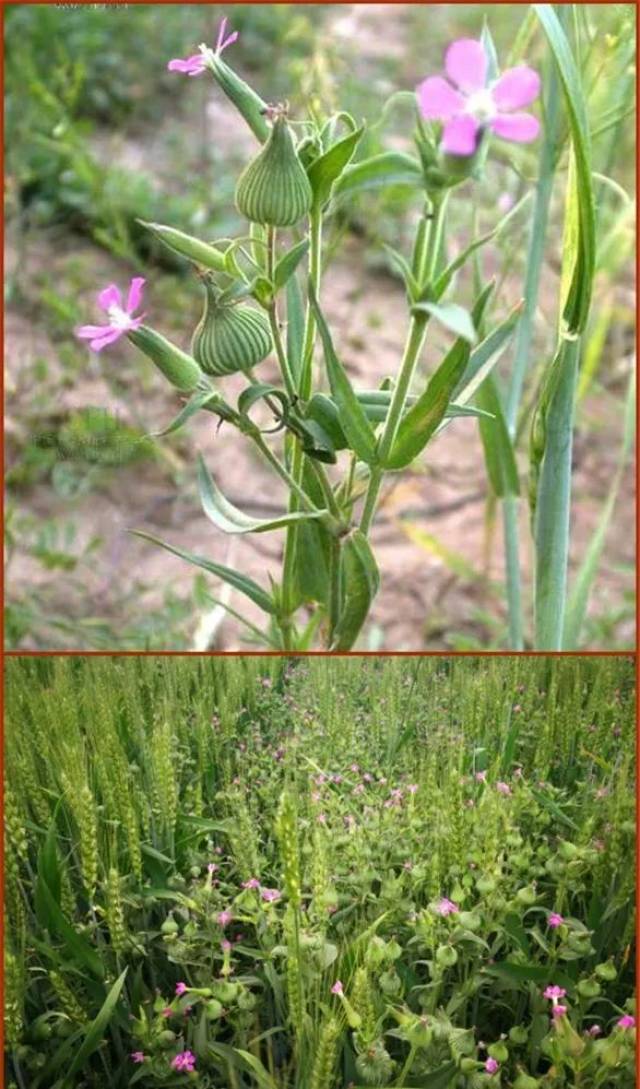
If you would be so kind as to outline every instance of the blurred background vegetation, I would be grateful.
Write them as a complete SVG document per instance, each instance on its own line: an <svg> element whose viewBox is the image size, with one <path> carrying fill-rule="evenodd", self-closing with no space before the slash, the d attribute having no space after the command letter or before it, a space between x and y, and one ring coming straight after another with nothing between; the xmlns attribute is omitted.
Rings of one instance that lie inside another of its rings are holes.
<svg viewBox="0 0 640 1089"><path fill-rule="evenodd" d="M91 361L72 333L76 324L90 319L97 288L141 272L153 280L153 323L185 345L200 309L184 263L156 247L136 219L159 220L206 238L228 236L241 227L232 200L238 170L253 152L253 143L209 79L188 80L166 71L167 59L189 55L201 41L214 42L223 13L241 36L228 60L268 100L289 99L294 114L313 102L349 110L372 125L358 155L409 144L412 125L411 109L399 102L383 116L386 99L441 68L443 48L453 37L479 34L486 17L501 57L507 57L527 12L524 5L135 5L10 5L5 10L5 123L7 458L8 647L182 649L193 646L194 619L210 607L209 586L188 574L177 584L173 560L152 579L125 541L125 528L161 511L177 488L185 498L192 486L192 449L183 434L157 444L146 436L169 418L171 398L141 361L125 351ZM631 4L577 5L572 38L589 87L595 149L599 183L599 288L583 361L576 458L583 457L584 532L576 536L584 551L615 477L618 437L634 342L634 179L635 11ZM405 537L428 578L432 565L444 588L415 632L385 635L384 598L369 637L371 647L466 648L504 644L505 618L489 557L499 537L490 500L482 508L474 556L432 525ZM329 256L340 251L374 278L359 289L380 300L348 342L355 359L385 322L386 295L403 291L391 279L381 242L408 247L420 197L399 186L342 203L327 238ZM627 647L634 644L632 471L630 466L612 520L624 517L604 554L605 579L587 625L586 646ZM495 223L496 209L521 196L535 178L535 150L515 157L494 145L486 179L474 189L474 202L455 201L453 236ZM486 272L496 266L504 309L520 297L528 221L526 210L507 239L489 253ZM540 332L541 361L553 338L563 193L557 193L557 251L550 253ZM542 65L545 43L536 28L526 47L528 61ZM344 308L357 300L337 277ZM109 511L122 511L122 525L110 533Z"/></svg>

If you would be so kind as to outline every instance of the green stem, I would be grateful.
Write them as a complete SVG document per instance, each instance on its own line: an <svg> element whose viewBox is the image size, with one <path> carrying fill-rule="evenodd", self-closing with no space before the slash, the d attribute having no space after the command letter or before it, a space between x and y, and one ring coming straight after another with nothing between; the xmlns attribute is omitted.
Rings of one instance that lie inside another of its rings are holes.
<svg viewBox="0 0 640 1089"><path fill-rule="evenodd" d="M396 1084L400 1087L404 1086L404 1080L409 1073L417 1052L417 1048L415 1044L412 1044L406 1061Z"/></svg>
<svg viewBox="0 0 640 1089"><path fill-rule="evenodd" d="M282 588L283 609L284 615L291 615L295 608L297 533L298 527L292 524L287 530L283 563ZM315 339L315 321L311 308L307 305L302 354L299 393L302 400L307 400L311 396L313 351ZM310 216L309 233L310 240L309 257L309 277L314 285L317 297L319 295L321 274L322 220L320 211L313 211ZM292 438L291 473L298 486L301 485L304 468L304 456L300 443ZM290 511L297 510L296 494L291 494Z"/></svg>
<svg viewBox="0 0 640 1089"><path fill-rule="evenodd" d="M297 483L286 468L273 453L264 441L259 433L251 431L250 436L265 458L297 497L303 508L313 512L317 511L318 509L303 490Z"/></svg>
<svg viewBox="0 0 640 1089"><path fill-rule="evenodd" d="M525 376L528 368L539 289L557 155L556 141L558 133L560 94L555 69L550 74L544 139L540 154L538 178L526 262L524 290L524 309L517 327L515 354L505 410L505 419L512 442L516 439L518 417ZM510 649L523 650L523 622L518 524L519 501L513 497L506 497L502 503L503 530L504 536Z"/></svg>
<svg viewBox="0 0 640 1089"><path fill-rule="evenodd" d="M293 402L297 395L296 385L283 344L278 319L275 297L267 310L270 327L278 361L288 396ZM267 237L267 278L273 283L275 263L275 247L276 233L274 227L269 226Z"/></svg>
<svg viewBox="0 0 640 1089"><path fill-rule="evenodd" d="M380 465L372 469L360 524L360 529L366 536L369 532L375 513L385 465L396 437L417 363L423 346L428 318L425 314L419 313L411 316L404 353L385 424L379 443L378 453ZM429 284L434 276L442 239L448 193L446 192L432 199L431 211L425 211L425 225L418 228L418 241L414 253L414 271L421 289Z"/></svg>

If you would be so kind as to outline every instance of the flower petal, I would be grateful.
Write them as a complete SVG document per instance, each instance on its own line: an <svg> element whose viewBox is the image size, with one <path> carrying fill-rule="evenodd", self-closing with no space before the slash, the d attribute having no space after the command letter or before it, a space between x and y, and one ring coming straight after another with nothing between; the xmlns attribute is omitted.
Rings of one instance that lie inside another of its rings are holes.
<svg viewBox="0 0 640 1089"><path fill-rule="evenodd" d="M169 71L177 71L192 76L197 75L204 71L206 66L203 56L199 53L184 59L174 59L170 61L167 66Z"/></svg>
<svg viewBox="0 0 640 1089"><path fill-rule="evenodd" d="M142 296L142 288L145 283L145 279L141 277L135 277L131 279L126 308L127 312L131 314L137 309L140 304Z"/></svg>
<svg viewBox="0 0 640 1089"><path fill-rule="evenodd" d="M91 349L97 352L101 350L104 347L118 340L123 334L125 330L113 328L109 328L103 335L91 341L90 344Z"/></svg>
<svg viewBox="0 0 640 1089"><path fill-rule="evenodd" d="M466 156L472 155L476 149L478 131L480 127L475 119L469 115L462 114L451 119L445 124L442 141L442 149L448 154Z"/></svg>
<svg viewBox="0 0 640 1089"><path fill-rule="evenodd" d="M525 113L514 113L512 114L502 114L493 119L490 123L490 127L495 134L510 141L526 143L535 140L539 133L540 123L533 115Z"/></svg>
<svg viewBox="0 0 640 1089"><path fill-rule="evenodd" d="M223 45L227 24L227 18L223 17L220 23L217 39L216 46L216 52L220 51Z"/></svg>
<svg viewBox="0 0 640 1089"><path fill-rule="evenodd" d="M485 87L488 67L488 59L483 46L479 41L472 39L459 39L451 44L448 48L445 57L445 70L448 77L462 92L471 93Z"/></svg>
<svg viewBox="0 0 640 1089"><path fill-rule="evenodd" d="M78 328L75 331L76 336L83 339L93 339L107 333L111 329L110 325L99 326L97 325L86 325Z"/></svg>
<svg viewBox="0 0 640 1089"><path fill-rule="evenodd" d="M113 305L122 307L122 299L120 289L114 284L110 284L99 293L97 300L99 307L106 311Z"/></svg>
<svg viewBox="0 0 640 1089"><path fill-rule="evenodd" d="M500 112L515 110L530 104L538 97L540 90L540 78L537 72L526 66L518 66L505 71L492 87L492 95L497 108Z"/></svg>
<svg viewBox="0 0 640 1089"><path fill-rule="evenodd" d="M439 76L426 78L416 89L421 114L425 119L432 120L448 121L464 109L464 97L456 91L447 80Z"/></svg>

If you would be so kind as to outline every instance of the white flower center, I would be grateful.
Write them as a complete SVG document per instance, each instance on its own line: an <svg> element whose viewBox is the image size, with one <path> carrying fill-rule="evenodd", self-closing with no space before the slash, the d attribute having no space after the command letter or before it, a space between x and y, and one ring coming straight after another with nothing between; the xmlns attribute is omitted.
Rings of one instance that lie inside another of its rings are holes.
<svg viewBox="0 0 640 1089"><path fill-rule="evenodd" d="M480 123L485 123L492 120L496 115L497 111L492 92L489 88L484 88L469 95L466 100L465 107L465 112L471 115Z"/></svg>
<svg viewBox="0 0 640 1089"><path fill-rule="evenodd" d="M132 320L130 315L118 305L115 304L110 306L107 311L110 325L115 328L125 330L131 327Z"/></svg>

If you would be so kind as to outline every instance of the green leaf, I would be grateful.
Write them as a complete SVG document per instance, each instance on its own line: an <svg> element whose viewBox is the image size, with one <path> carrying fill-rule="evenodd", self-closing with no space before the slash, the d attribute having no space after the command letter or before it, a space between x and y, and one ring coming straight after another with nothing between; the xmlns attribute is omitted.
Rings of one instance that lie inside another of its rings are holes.
<svg viewBox="0 0 640 1089"><path fill-rule="evenodd" d="M575 822L565 814L563 810L549 797L535 788L530 787L531 793L539 805L551 812L556 819L572 829L574 831L579 833L579 829Z"/></svg>
<svg viewBox="0 0 640 1089"><path fill-rule="evenodd" d="M521 963L513 963L505 961L482 969L483 974L498 978L511 985L515 989L522 989L522 984L533 982L538 984L555 983L567 989L574 987L571 981L561 970L555 968L553 972L553 980L550 979L550 972L549 967L531 962Z"/></svg>
<svg viewBox="0 0 640 1089"><path fill-rule="evenodd" d="M448 330L471 344L475 344L478 340L471 316L465 308L455 303L418 302L412 307L412 311L425 312L433 317Z"/></svg>
<svg viewBox="0 0 640 1089"><path fill-rule="evenodd" d="M167 427L157 432L150 433L151 437L163 437L177 431L193 416L202 409L207 409L215 413L214 405L229 408L220 395L210 390L198 391L192 395L184 406Z"/></svg>
<svg viewBox="0 0 640 1089"><path fill-rule="evenodd" d="M593 534L589 542L585 556L576 576L574 585L568 600L564 631L563 646L565 650L575 649L578 644L588 605L592 585L596 575L600 559L615 508L624 470L632 448L635 429L635 410L636 404L635 381L635 371L631 371L629 386L625 408L623 435L617 470Z"/></svg>
<svg viewBox="0 0 640 1089"><path fill-rule="evenodd" d="M422 170L419 161L410 155L401 152L389 151L360 161L346 168L334 185L333 197L340 195L351 195L359 191L383 187L398 186L408 186L412 188L421 188L423 184Z"/></svg>
<svg viewBox="0 0 640 1089"><path fill-rule="evenodd" d="M534 4L533 8L545 32L557 66L564 93L572 141L572 162L568 203L568 232L565 238L565 248L573 267L566 275L569 282L565 293L563 316L571 333L580 333L584 328L588 318L594 276L596 241L594 199L592 179L591 146L587 107L580 74L566 36L552 4Z"/></svg>
<svg viewBox="0 0 640 1089"><path fill-rule="evenodd" d="M383 248L388 257L394 271L400 276L403 281L410 301L413 302L417 301L419 291L418 284L413 274L411 267L405 257L388 244L383 244Z"/></svg>
<svg viewBox="0 0 640 1089"><path fill-rule="evenodd" d="M322 517L328 513L324 510L288 512L272 519L261 520L246 515L226 499L213 480L201 456L198 456L197 473L200 497L204 513L211 522L224 532L230 534L260 533L281 528L291 524Z"/></svg>
<svg viewBox="0 0 640 1089"><path fill-rule="evenodd" d="M106 1029L113 1016L128 970L126 967L111 988L97 1016L88 1028L83 1041L76 1053L65 1076L64 1086L70 1089L74 1084L72 1079L84 1066L87 1060L100 1046L103 1042Z"/></svg>
<svg viewBox="0 0 640 1089"><path fill-rule="evenodd" d="M306 254L309 248L309 240L305 239L296 245L277 262L274 272L274 285L277 291L285 286L296 270L299 264Z"/></svg>
<svg viewBox="0 0 640 1089"><path fill-rule="evenodd" d="M325 526L318 522L311 521L296 527L296 587L302 601L307 602L314 601L325 606L328 602L329 588L329 559L332 546L332 538ZM314 502L323 502L322 492L309 465L306 461L303 470L302 485L305 491Z"/></svg>
<svg viewBox="0 0 640 1089"><path fill-rule="evenodd" d="M59 867L56 849L56 827L54 819L50 825L43 843L38 853L37 868L37 877L34 897L36 914L38 921L43 928L54 931L47 909L48 901L45 890L49 892L55 903L59 906L61 884Z"/></svg>
<svg viewBox="0 0 640 1089"><path fill-rule="evenodd" d="M445 414L453 393L468 363L470 348L464 340L457 340L429 381L426 389L401 420L396 437L385 468L397 470L408 466L426 446L436 431Z"/></svg>
<svg viewBox="0 0 640 1089"><path fill-rule="evenodd" d="M344 369L336 356L328 327L318 304L313 285L309 283L309 303L314 314L323 346L324 356L333 397L340 411L341 423L352 449L360 459L371 466L377 462L377 452L375 436Z"/></svg>
<svg viewBox="0 0 640 1089"><path fill-rule="evenodd" d="M490 333L470 354L467 367L453 395L456 403L465 406L476 392L498 361L514 331L522 310L522 303L518 303L511 311L505 320Z"/></svg>
<svg viewBox="0 0 640 1089"><path fill-rule="evenodd" d="M494 494L500 498L519 495L519 478L514 449L507 427L501 402L493 375L489 375L478 390L477 399L480 406L494 417L492 419L480 418L479 425L487 471Z"/></svg>
<svg viewBox="0 0 640 1089"><path fill-rule="evenodd" d="M309 179L313 192L313 204L315 208L322 207L330 199L332 188L352 158L364 130L364 125L337 142L324 153L312 162L307 171Z"/></svg>
<svg viewBox="0 0 640 1089"><path fill-rule="evenodd" d="M159 546L189 563L194 565L223 580L244 594L266 613L274 616L276 609L272 597L251 579L230 568L216 563L198 555L169 544L154 536L143 531L131 530L133 534Z"/></svg>
<svg viewBox="0 0 640 1089"><path fill-rule="evenodd" d="M285 416L288 410L289 404L289 399L282 389L270 384L262 383L257 383L244 389L238 399L238 409L241 414L247 415L252 407L260 400L269 397L278 401L281 409L282 415Z"/></svg>
<svg viewBox="0 0 640 1089"><path fill-rule="evenodd" d="M288 280L286 286L286 315L287 319L286 342L286 354L293 375L299 386L302 369L302 356L304 341L305 313L303 299L297 275L293 274Z"/></svg>
<svg viewBox="0 0 640 1089"><path fill-rule="evenodd" d="M376 562L367 539L359 529L353 529L340 542L340 571L343 597L340 614L333 635L331 651L351 650L368 615L372 603L379 588L379 574Z"/></svg>
<svg viewBox="0 0 640 1089"><path fill-rule="evenodd" d="M104 970L101 958L91 945L74 928L66 919L44 879L40 876L39 883L39 894L41 911L46 918L46 927L50 933L59 936L67 950L79 963L84 965L93 975L100 979L104 977Z"/></svg>

